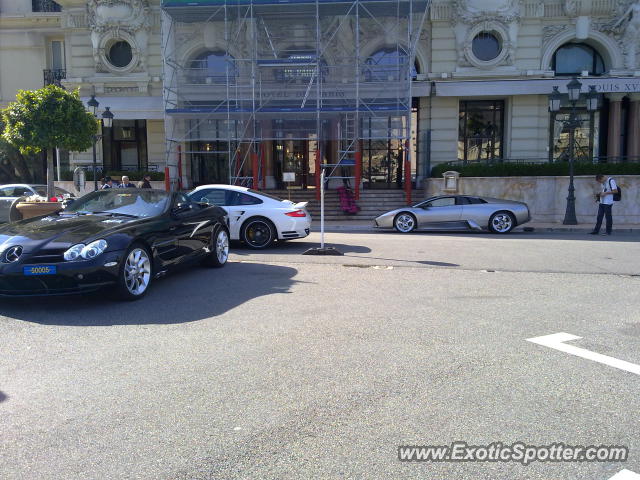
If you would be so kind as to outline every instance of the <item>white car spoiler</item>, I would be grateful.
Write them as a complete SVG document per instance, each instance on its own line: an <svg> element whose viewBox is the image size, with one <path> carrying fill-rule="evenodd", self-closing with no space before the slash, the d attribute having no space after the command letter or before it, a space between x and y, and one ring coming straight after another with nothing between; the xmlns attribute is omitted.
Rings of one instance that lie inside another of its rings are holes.
<svg viewBox="0 0 640 480"><path fill-rule="evenodd" d="M302 209L306 207L307 206L309 202L299 202L294 205L294 208L298 209Z"/></svg>

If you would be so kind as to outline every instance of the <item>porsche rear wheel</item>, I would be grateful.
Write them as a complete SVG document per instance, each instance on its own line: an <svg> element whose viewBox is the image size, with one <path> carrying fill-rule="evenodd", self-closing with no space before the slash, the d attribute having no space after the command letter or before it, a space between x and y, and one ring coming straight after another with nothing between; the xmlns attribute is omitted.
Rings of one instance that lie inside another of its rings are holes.
<svg viewBox="0 0 640 480"><path fill-rule="evenodd" d="M510 232L516 225L516 221L514 216L509 212L504 211L500 212L497 212L492 215L489 221L489 228L492 233L504 234Z"/></svg>
<svg viewBox="0 0 640 480"><path fill-rule="evenodd" d="M255 249L262 249L267 247L275 240L276 236L275 228L271 222L265 218L256 217L248 220L243 225L241 233L241 240L249 247Z"/></svg>
<svg viewBox="0 0 640 480"><path fill-rule="evenodd" d="M224 266L227 262L229 255L229 236L227 230L223 227L220 226L213 232L210 247L209 246L210 251L202 264L208 267L219 268Z"/></svg>
<svg viewBox="0 0 640 480"><path fill-rule="evenodd" d="M147 248L139 244L135 244L130 247L125 255L119 270L118 285L118 291L121 299L126 300L136 300L143 297L147 292L152 280L152 263L151 256Z"/></svg>
<svg viewBox="0 0 640 480"><path fill-rule="evenodd" d="M415 216L413 214L406 212L402 212L395 216L393 223L394 227L398 232L403 233L408 233L416 229L417 223Z"/></svg>

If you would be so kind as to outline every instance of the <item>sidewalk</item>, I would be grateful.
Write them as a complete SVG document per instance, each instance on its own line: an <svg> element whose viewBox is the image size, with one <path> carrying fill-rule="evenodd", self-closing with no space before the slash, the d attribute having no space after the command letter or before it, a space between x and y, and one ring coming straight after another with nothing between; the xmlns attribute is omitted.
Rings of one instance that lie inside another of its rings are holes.
<svg viewBox="0 0 640 480"><path fill-rule="evenodd" d="M582 232L587 233L593 229L593 224L565 225L558 223L543 223L529 222L521 226L516 227L513 231L531 231L531 229L536 232ZM373 221L367 220L354 220L352 221L325 221L325 231L330 232L341 232L356 231L360 232L364 231L375 232L380 230L373 227ZM636 233L640 232L640 224L626 224L617 226L614 224L613 233ZM315 233L320 231L320 221L318 217L315 217L313 222L312 229ZM602 229L604 231L604 224Z"/></svg>

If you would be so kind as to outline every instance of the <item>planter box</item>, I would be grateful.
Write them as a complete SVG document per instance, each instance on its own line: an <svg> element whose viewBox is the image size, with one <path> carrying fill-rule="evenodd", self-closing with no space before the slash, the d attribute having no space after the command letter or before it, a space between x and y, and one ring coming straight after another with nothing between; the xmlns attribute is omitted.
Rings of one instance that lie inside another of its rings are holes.
<svg viewBox="0 0 640 480"><path fill-rule="evenodd" d="M16 207L24 219L51 214L62 210L62 206L60 202L22 202L18 203Z"/></svg>

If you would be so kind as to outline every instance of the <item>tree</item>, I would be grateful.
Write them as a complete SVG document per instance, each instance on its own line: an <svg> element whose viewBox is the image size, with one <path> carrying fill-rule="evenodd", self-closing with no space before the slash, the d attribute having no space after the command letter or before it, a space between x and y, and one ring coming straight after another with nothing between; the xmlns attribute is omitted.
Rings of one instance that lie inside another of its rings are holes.
<svg viewBox="0 0 640 480"><path fill-rule="evenodd" d="M3 139L2 134L5 129L5 125L0 114L0 180L4 183L11 183L17 181L28 183L32 183L32 175L27 161L17 148L13 146Z"/></svg>
<svg viewBox="0 0 640 480"><path fill-rule="evenodd" d="M63 148L69 151L83 151L92 146L93 137L98 131L98 121L91 113L86 111L77 91L69 92L54 85L49 85L40 89L32 91L19 90L15 102L11 102L1 113L5 126L2 138L24 155L47 151L47 183L48 197L54 196L53 157L55 148Z"/></svg>

